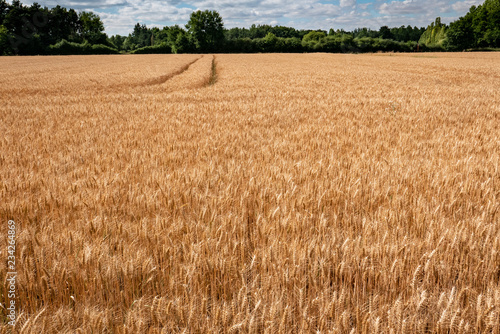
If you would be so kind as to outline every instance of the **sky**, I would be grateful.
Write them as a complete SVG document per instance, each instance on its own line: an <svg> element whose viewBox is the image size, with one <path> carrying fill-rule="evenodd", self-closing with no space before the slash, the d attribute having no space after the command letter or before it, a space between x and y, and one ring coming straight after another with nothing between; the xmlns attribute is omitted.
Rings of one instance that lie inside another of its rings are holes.
<svg viewBox="0 0 500 334"><path fill-rule="evenodd" d="M352 30L356 28L365 27L378 30L381 26L398 27L402 25L426 27L440 15L443 23L448 23L466 14L470 6L481 4L484 0L338 0L331 1L311 0L187 0L88 0L81 1L68 0L38 0L39 4L50 8L59 5L77 10L92 11L100 16L104 24L106 33L111 36L116 34L127 35L132 32L135 23L145 24L149 27L162 27L177 24L183 27L187 22L191 13L196 10L216 10L221 14L226 28L239 27L249 27L253 24L283 25L301 29L336 29ZM20 0L27 6L33 3Z"/></svg>

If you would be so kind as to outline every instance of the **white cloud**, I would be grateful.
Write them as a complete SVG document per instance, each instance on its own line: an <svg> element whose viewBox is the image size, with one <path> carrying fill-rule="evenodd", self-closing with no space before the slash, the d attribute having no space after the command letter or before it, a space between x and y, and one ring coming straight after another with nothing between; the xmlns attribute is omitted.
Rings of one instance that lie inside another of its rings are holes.
<svg viewBox="0 0 500 334"><path fill-rule="evenodd" d="M467 13L471 6L475 5L476 6L481 4L485 1L483 0L466 0L464 1L458 1L451 5L452 8L456 11L463 14Z"/></svg>
<svg viewBox="0 0 500 334"><path fill-rule="evenodd" d="M388 3L383 3L379 8L379 12L382 14L406 14L425 13L427 10L425 6L421 1L406 0L402 1L392 1Z"/></svg>
<svg viewBox="0 0 500 334"><path fill-rule="evenodd" d="M357 5L360 9L365 10L374 3L368 2L370 3L359 4Z"/></svg>
<svg viewBox="0 0 500 334"><path fill-rule="evenodd" d="M356 4L356 0L340 0L340 7L354 7Z"/></svg>

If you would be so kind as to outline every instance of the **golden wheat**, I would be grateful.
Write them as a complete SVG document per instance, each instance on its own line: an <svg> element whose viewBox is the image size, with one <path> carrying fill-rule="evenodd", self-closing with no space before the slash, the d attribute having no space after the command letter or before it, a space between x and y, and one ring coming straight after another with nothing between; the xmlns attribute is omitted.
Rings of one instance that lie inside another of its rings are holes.
<svg viewBox="0 0 500 334"><path fill-rule="evenodd" d="M12 218L17 224L17 332L210 333L500 333L500 66L498 53L444 54L310 55L201 55L27 57L0 58L0 222L1 277L6 277L7 221ZM2 333L10 332L5 306L8 301L5 284L0 291Z"/></svg>

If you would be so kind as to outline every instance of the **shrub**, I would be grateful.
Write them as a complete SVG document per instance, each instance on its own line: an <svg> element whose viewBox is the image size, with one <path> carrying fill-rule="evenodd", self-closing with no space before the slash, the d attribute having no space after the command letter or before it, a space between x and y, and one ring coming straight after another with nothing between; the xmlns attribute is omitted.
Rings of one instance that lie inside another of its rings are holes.
<svg viewBox="0 0 500 334"><path fill-rule="evenodd" d="M137 49L130 52L132 54L171 54L172 50L170 46L166 43L160 43L162 44L152 46L148 46Z"/></svg>
<svg viewBox="0 0 500 334"><path fill-rule="evenodd" d="M86 42L79 44L80 43L69 42L65 40L61 40L61 41L48 47L47 53L51 55L79 55L102 54L119 54L118 50L105 45L100 44L92 45L90 43Z"/></svg>

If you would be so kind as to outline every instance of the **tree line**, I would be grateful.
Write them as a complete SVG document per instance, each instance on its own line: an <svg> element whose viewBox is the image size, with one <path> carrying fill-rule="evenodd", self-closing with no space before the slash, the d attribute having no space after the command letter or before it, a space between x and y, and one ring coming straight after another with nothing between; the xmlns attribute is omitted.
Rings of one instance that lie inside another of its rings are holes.
<svg viewBox="0 0 500 334"><path fill-rule="evenodd" d="M422 35L419 42L434 50L444 50L455 51L472 49L476 49L500 48L500 0L485 0L484 4L477 6L472 6L466 15L447 25L441 23L440 18L437 18L435 22L430 25Z"/></svg>
<svg viewBox="0 0 500 334"><path fill-rule="evenodd" d="M188 22L183 28L179 25L149 28L143 24L137 23L131 33L127 36L116 35L109 37L104 33L104 26L99 16L91 12L78 12L58 6L51 9L43 7L36 3L30 6L22 5L19 0L13 0L11 5L4 0L0 0L0 55L71 54L153 53L215 53L296 52L359 52L398 51L407 52L419 50L444 51L500 47L500 0L485 0L484 5L472 6L467 14L449 25L442 24L439 17L426 28L404 26L391 28L384 26L377 30L361 28L352 31L336 30L298 30L292 27L263 25L253 25L249 28L224 28L223 19L217 11L197 11L192 13Z"/></svg>

